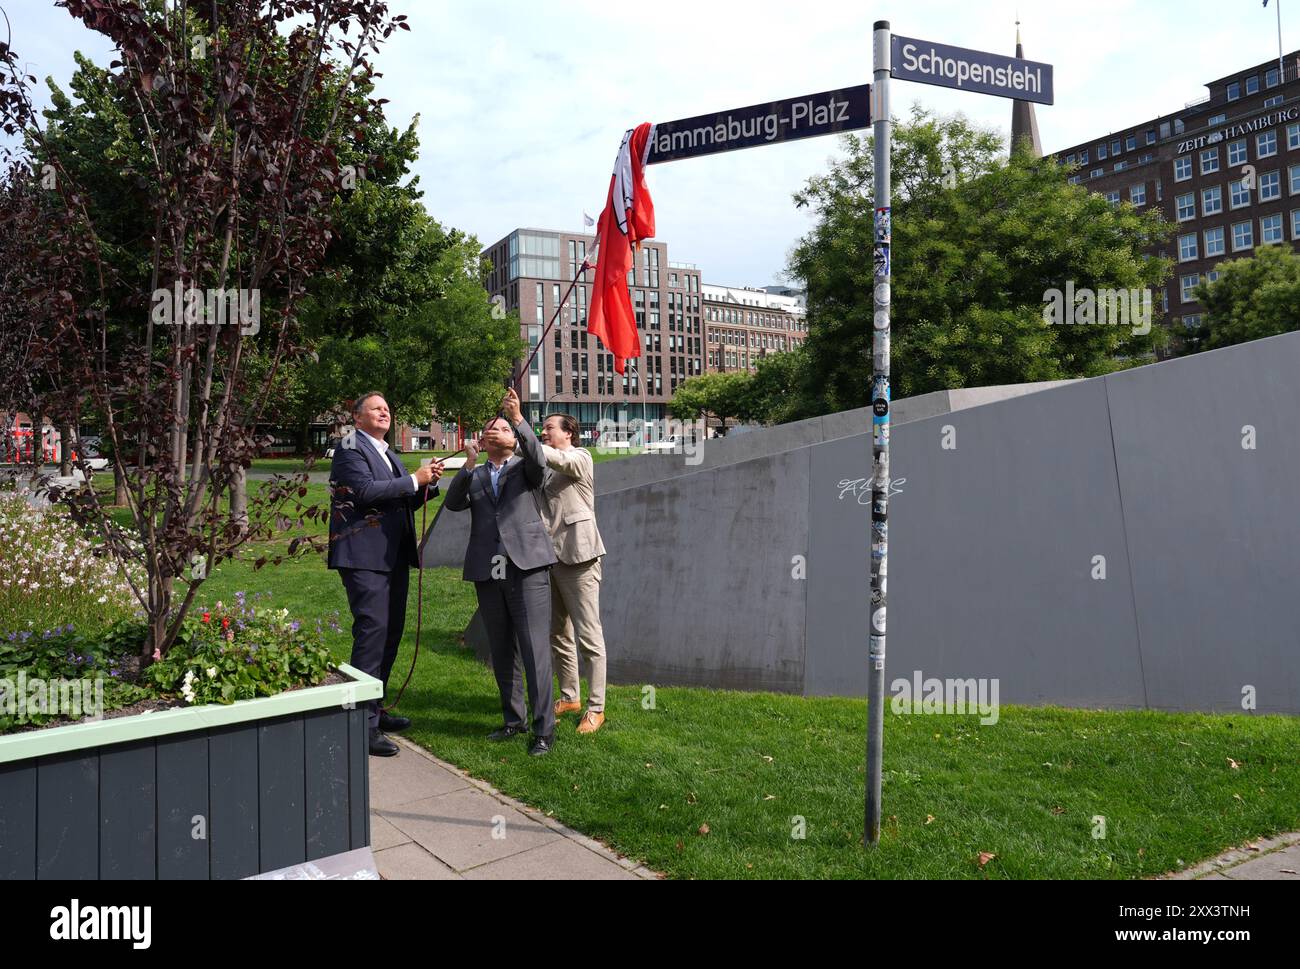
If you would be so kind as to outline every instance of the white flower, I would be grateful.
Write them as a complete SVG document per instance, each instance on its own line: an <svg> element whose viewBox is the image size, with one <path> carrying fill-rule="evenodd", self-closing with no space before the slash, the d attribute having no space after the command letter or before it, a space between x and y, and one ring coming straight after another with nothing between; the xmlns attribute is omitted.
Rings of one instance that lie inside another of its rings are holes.
<svg viewBox="0 0 1300 969"><path fill-rule="evenodd" d="M214 679L217 675L217 671L216 667L209 667L206 671L207 675L210 679Z"/></svg>

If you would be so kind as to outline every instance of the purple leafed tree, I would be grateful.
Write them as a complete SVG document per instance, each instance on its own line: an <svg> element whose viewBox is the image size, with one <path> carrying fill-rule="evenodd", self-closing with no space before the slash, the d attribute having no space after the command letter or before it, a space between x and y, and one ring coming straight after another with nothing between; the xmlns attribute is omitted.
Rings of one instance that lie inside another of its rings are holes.
<svg viewBox="0 0 1300 969"><path fill-rule="evenodd" d="M319 269L331 236L329 207L342 178L334 147L356 134L379 103L363 94L374 74L370 60L395 29L408 27L379 0L229 0L207 3L145 3L132 0L59 0L57 5L111 41L117 53L107 73L122 114L122 134L142 160L122 178L143 233L124 239L77 177L67 138L51 138L31 97L35 82L7 42L0 45L0 129L22 148L9 150L0 193L0 325L1 412L21 408L69 428L93 421L123 475L129 525L88 485L53 492L122 565L150 625L144 660L166 653L209 570L253 540L267 540L307 521L322 521L329 512L306 504L306 474L278 477L249 497L244 472L268 442L257 430L275 411L287 365L303 355L296 312L306 283Z"/></svg>

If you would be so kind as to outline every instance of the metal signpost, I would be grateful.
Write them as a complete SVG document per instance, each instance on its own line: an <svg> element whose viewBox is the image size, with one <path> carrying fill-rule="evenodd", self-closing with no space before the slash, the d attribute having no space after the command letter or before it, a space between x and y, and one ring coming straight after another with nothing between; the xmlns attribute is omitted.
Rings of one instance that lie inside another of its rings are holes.
<svg viewBox="0 0 1300 969"><path fill-rule="evenodd" d="M873 83L658 124L653 128L647 165L874 126L874 293L871 400L873 409L871 562L866 803L864 841L871 846L880 837L886 625L889 472L891 219L889 82L892 77L1048 104L1054 100L1051 65L892 35L888 21L877 21L873 30Z"/></svg>
<svg viewBox="0 0 1300 969"><path fill-rule="evenodd" d="M889 91L890 77L1017 99L1053 104L1052 65L893 35L888 21L877 21L873 27L874 207L874 284L872 401L873 425L871 592L869 645L867 767L864 843L875 845L880 838L885 671L888 534L890 371L890 293L892 240Z"/></svg>

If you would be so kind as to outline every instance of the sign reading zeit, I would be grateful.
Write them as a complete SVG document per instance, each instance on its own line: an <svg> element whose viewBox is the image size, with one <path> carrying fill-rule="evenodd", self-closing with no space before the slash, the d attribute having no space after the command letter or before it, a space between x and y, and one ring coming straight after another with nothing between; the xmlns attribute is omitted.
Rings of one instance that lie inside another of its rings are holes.
<svg viewBox="0 0 1300 969"><path fill-rule="evenodd" d="M651 164L863 128L870 125L870 85L868 84L741 108L658 124L654 127L652 149L646 161Z"/></svg>
<svg viewBox="0 0 1300 969"><path fill-rule="evenodd" d="M894 35L891 39L891 77L1039 103L1052 104L1054 100L1052 66L1048 64Z"/></svg>

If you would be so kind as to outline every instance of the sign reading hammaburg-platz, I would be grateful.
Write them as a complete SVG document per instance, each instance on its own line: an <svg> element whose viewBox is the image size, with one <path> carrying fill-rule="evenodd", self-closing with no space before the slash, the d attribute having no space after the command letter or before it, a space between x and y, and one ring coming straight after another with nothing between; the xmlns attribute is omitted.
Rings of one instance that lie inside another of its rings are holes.
<svg viewBox="0 0 1300 969"><path fill-rule="evenodd" d="M656 124L647 164L651 164L864 128L870 125L870 84L851 87Z"/></svg>
<svg viewBox="0 0 1300 969"><path fill-rule="evenodd" d="M1053 104L1053 67L1048 64L906 37L894 34L891 38L891 77L1045 104Z"/></svg>

